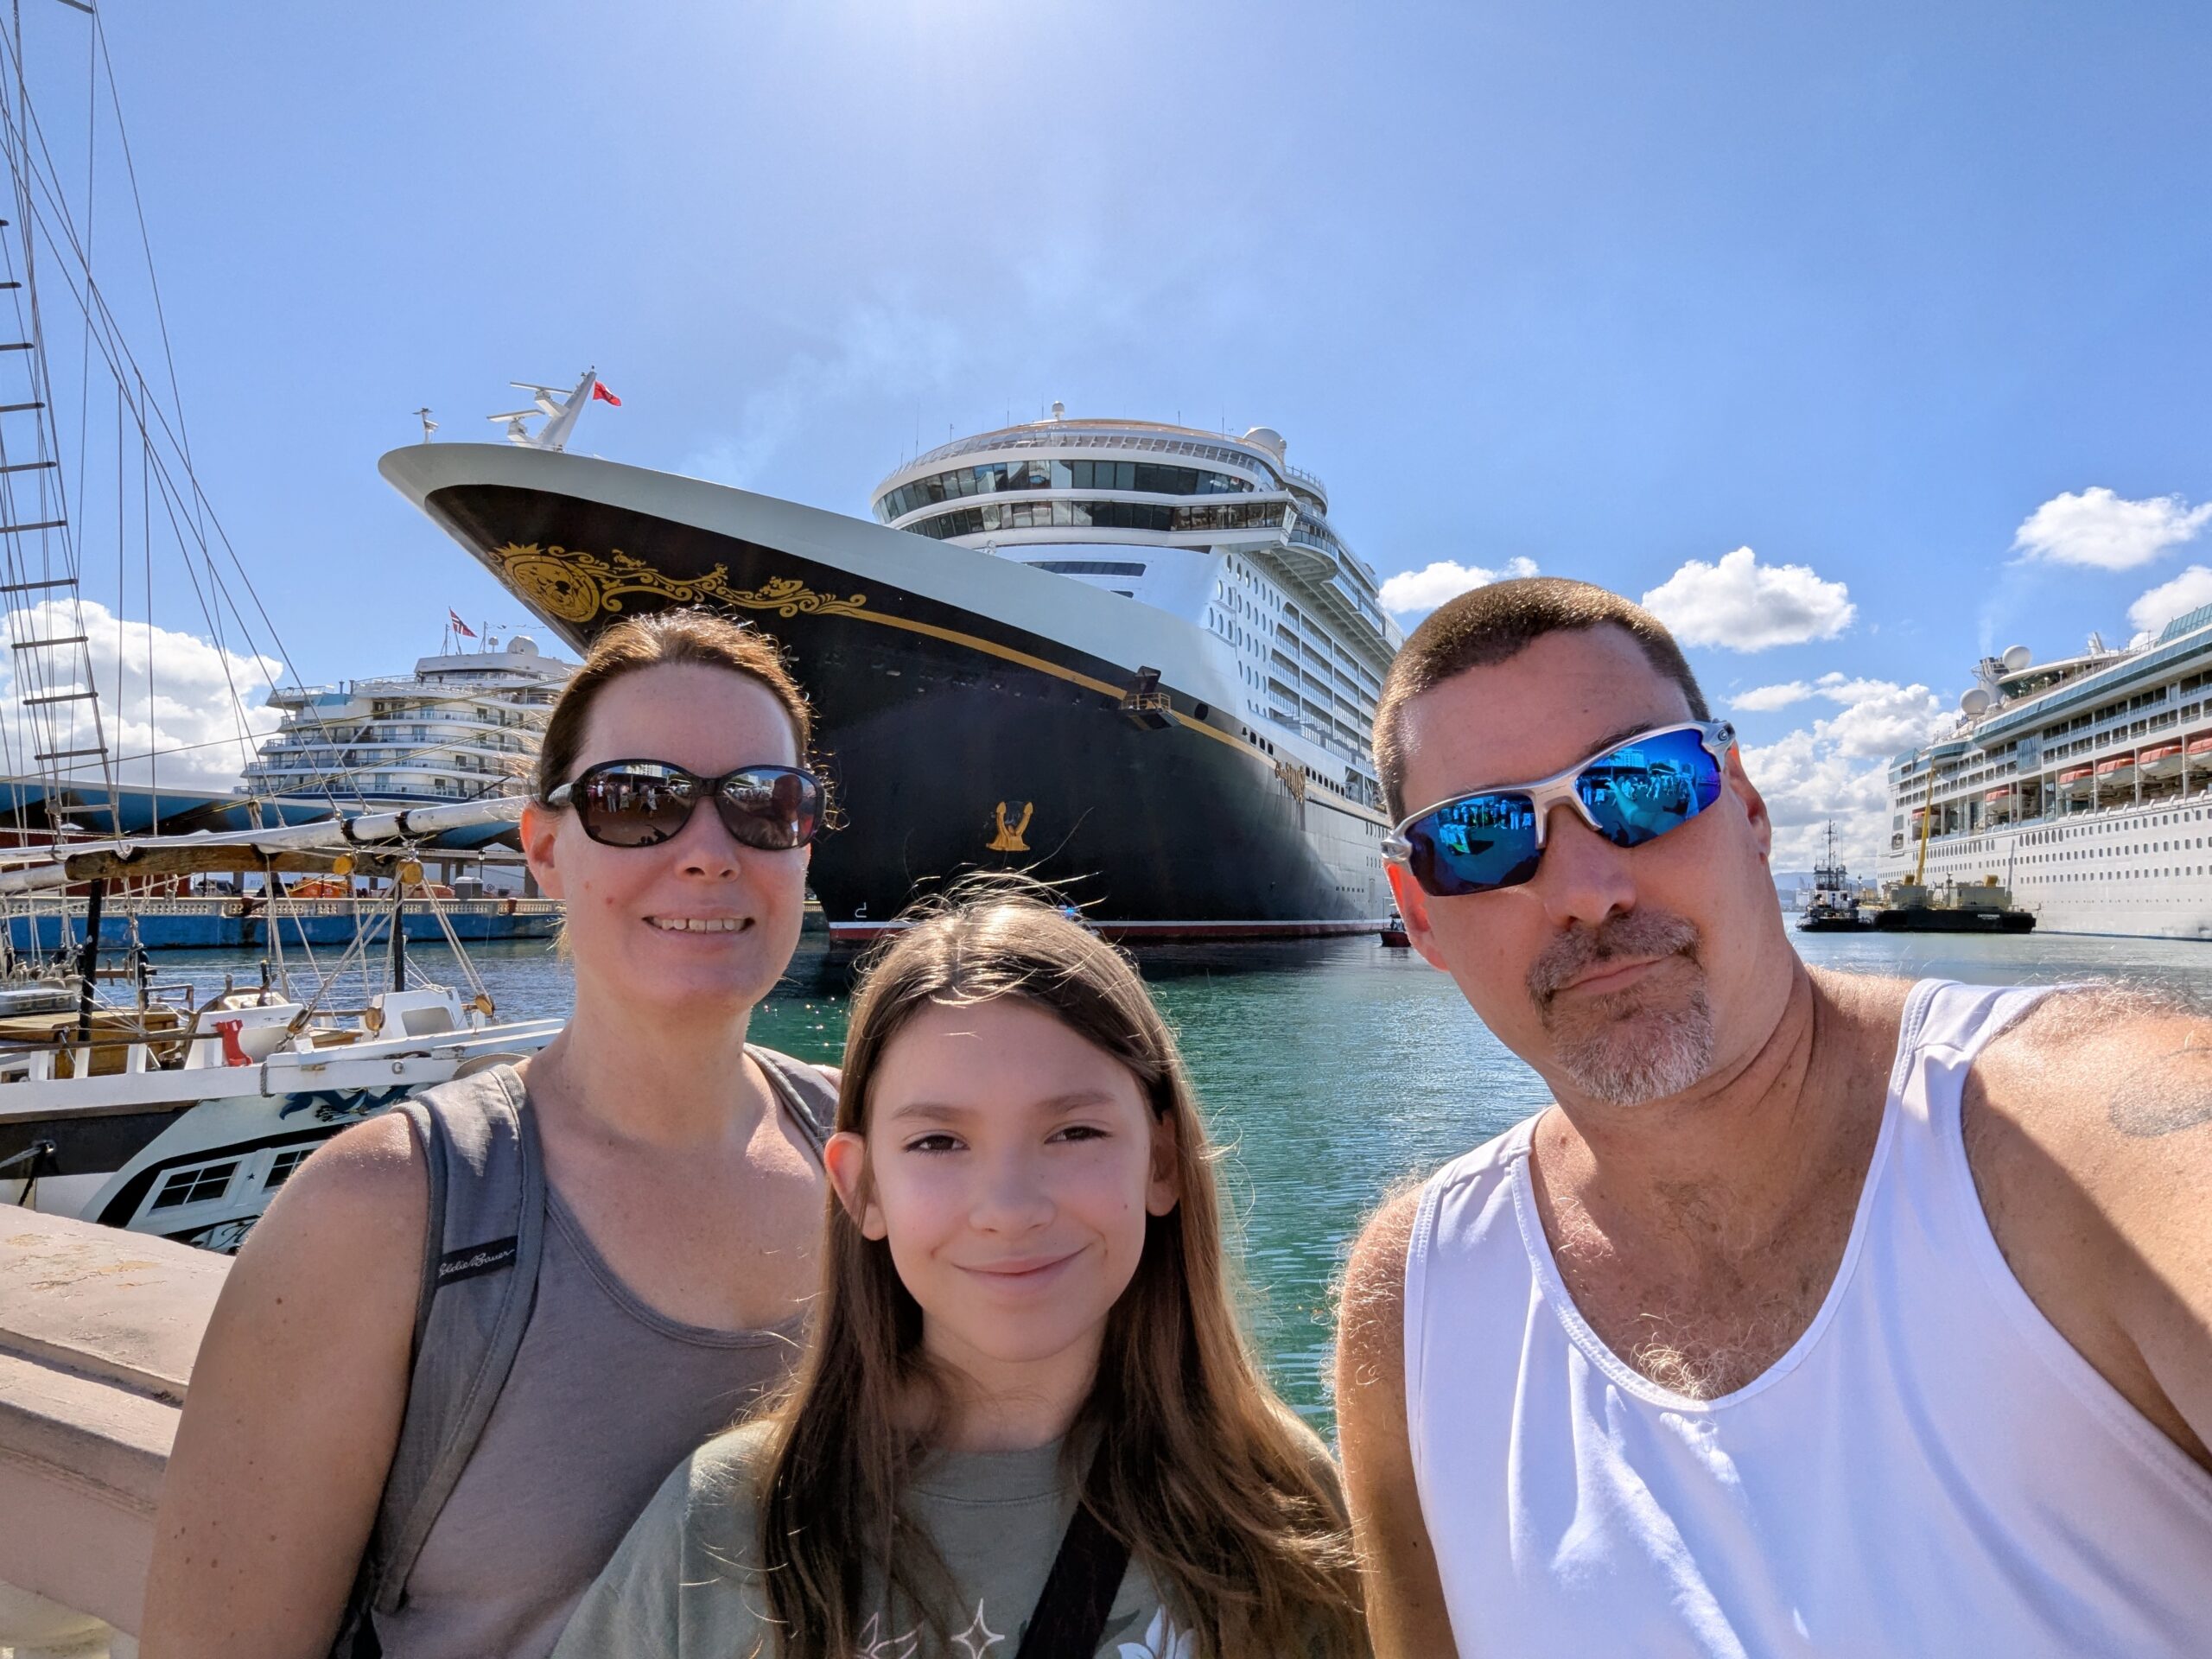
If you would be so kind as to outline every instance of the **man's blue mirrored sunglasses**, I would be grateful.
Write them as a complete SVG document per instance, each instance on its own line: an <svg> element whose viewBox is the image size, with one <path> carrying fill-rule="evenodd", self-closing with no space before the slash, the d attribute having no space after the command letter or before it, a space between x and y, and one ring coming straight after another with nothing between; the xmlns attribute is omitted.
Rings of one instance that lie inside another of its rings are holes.
<svg viewBox="0 0 2212 1659"><path fill-rule="evenodd" d="M1732 726L1726 721L1695 721L1649 730L1546 779L1461 795L1427 808L1405 819L1382 843L1386 858L1406 866L1424 892L1440 898L1489 892L1532 880L1541 859L1551 807L1565 802L1599 836L1619 848L1634 848L1677 828L1717 800L1723 788L1723 763L1736 738Z"/></svg>

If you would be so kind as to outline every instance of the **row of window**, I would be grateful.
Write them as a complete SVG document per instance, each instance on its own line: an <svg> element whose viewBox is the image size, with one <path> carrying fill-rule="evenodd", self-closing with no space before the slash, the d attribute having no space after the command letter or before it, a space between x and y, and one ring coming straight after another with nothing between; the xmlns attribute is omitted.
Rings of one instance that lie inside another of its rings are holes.
<svg viewBox="0 0 2212 1659"><path fill-rule="evenodd" d="M1141 577L1147 568L1143 563L1106 560L1040 560L1028 562L1033 569L1058 574L1101 575L1135 578Z"/></svg>
<svg viewBox="0 0 2212 1659"><path fill-rule="evenodd" d="M1123 461L1053 459L1026 461L997 461L950 471L915 480L887 493L877 502L877 516L887 524L921 507L977 495L1014 491L1075 488L1123 491L1185 496L1251 493L1255 486L1245 479L1211 471L1160 464Z"/></svg>
<svg viewBox="0 0 2212 1659"><path fill-rule="evenodd" d="M986 450L1038 448L1109 448L1121 451L1135 450L1188 456L1252 468L1265 482L1263 487L1281 488L1273 464L1240 448L1185 439L1166 439L1124 432L1096 432L1063 429L1055 423L1053 427L1009 438L995 433L942 447L920 458L923 462Z"/></svg>
<svg viewBox="0 0 2212 1659"><path fill-rule="evenodd" d="M905 527L937 540L1021 528L1109 528L1161 533L1268 527L1279 523L1284 508L1274 503L1179 506L1133 502L1059 499L1014 502L948 510Z"/></svg>
<svg viewBox="0 0 2212 1659"><path fill-rule="evenodd" d="M225 1197L243 1160L234 1159L168 1173L149 1208L151 1212L174 1209ZM311 1145L283 1149L275 1154L261 1189L270 1193L278 1189L315 1148Z"/></svg>

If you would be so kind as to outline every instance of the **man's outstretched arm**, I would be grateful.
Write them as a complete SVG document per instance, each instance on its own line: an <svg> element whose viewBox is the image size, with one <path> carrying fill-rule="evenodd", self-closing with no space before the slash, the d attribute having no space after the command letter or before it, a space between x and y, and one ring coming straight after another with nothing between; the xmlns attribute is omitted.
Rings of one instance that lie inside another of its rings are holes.
<svg viewBox="0 0 2212 1659"><path fill-rule="evenodd" d="M1438 1570L1416 1492L1407 1417L1404 1363L1404 1269L1419 1193L1415 1188L1392 1198L1370 1219L1352 1252L1345 1274L1337 1344L1336 1397L1348 1497L1365 1582L1370 1628L1376 1659L1457 1659Z"/></svg>
<svg viewBox="0 0 2212 1659"><path fill-rule="evenodd" d="M2060 1332L2135 1407L2202 1465L2212 1470L2212 1016L2142 994L2116 988L2055 992L1986 1050L1965 1100L1968 1162L1999 1245L2024 1288Z"/></svg>

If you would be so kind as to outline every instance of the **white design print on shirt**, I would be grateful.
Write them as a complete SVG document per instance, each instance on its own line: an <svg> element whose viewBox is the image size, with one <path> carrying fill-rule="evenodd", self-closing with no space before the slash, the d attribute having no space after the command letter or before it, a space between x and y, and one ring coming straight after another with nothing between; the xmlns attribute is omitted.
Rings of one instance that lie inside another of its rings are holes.
<svg viewBox="0 0 2212 1659"><path fill-rule="evenodd" d="M883 1615L880 1612L872 1616L860 1634L862 1645L855 1651L855 1659L917 1659L919 1645L918 1629L901 1635L887 1635L881 1631Z"/></svg>
<svg viewBox="0 0 2212 1659"><path fill-rule="evenodd" d="M1116 1659L1192 1659L1196 1649L1192 1632L1178 1630L1163 1609L1157 1610L1141 1641L1119 1643Z"/></svg>

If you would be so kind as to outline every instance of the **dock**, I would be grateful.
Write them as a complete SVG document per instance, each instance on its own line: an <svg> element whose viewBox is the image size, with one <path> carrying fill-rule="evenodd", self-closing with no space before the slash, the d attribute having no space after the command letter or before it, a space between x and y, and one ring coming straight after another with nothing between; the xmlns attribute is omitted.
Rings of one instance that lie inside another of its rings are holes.
<svg viewBox="0 0 2212 1659"><path fill-rule="evenodd" d="M349 946L365 931L373 938L385 938L392 904L381 898L280 899L272 906L258 893L243 896L109 899L101 914L99 939L103 951L127 950L134 942L146 949L259 950L277 944L283 948ZM436 944L446 937L439 915L464 944L551 938L558 933L564 909L558 900L539 898L410 899L403 909L404 934L409 943ZM79 899L65 912L56 908L17 912L7 918L8 944L19 954L51 956L83 941L87 906Z"/></svg>
<svg viewBox="0 0 2212 1659"><path fill-rule="evenodd" d="M29 1211L11 1211L0 1229L0 1646L19 1659L135 1659L158 1496L200 1338L230 1267L229 1258L162 1240Z"/></svg>

